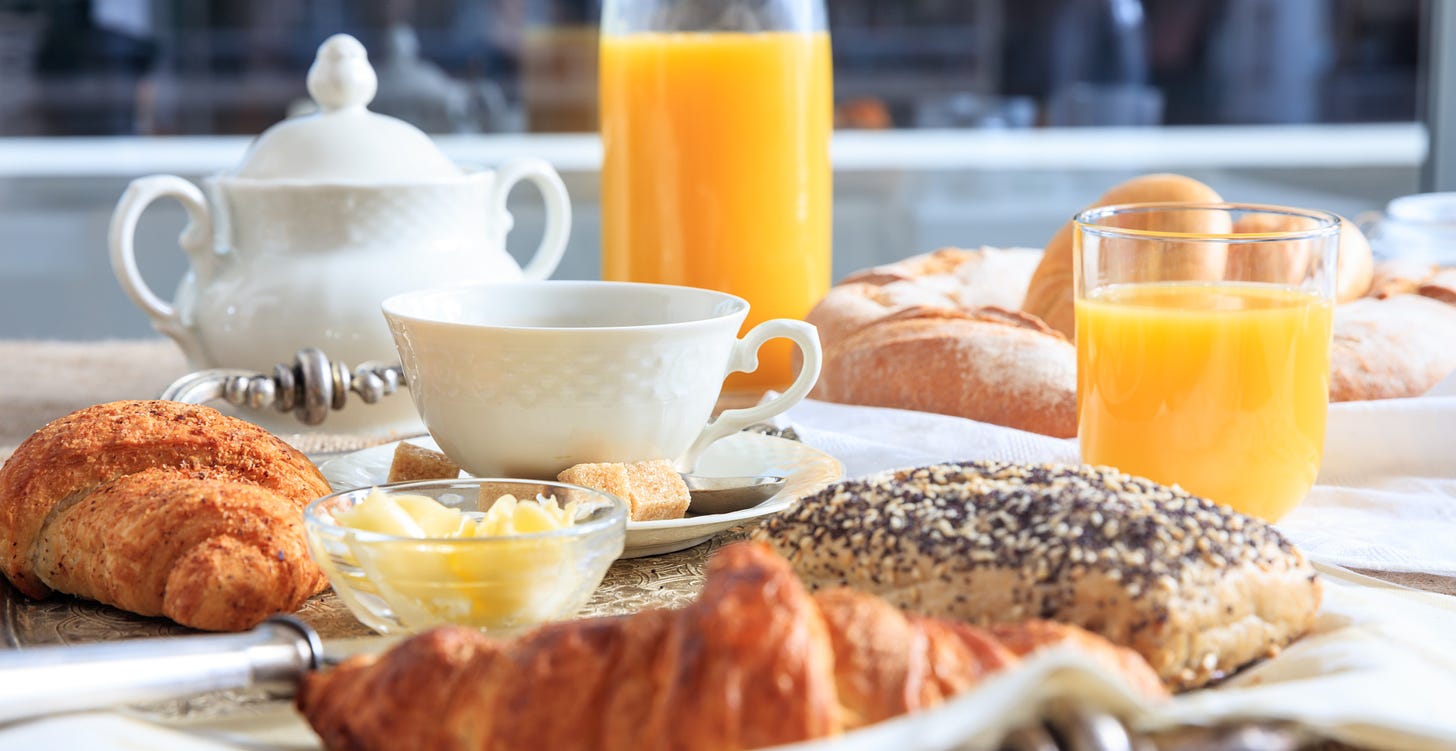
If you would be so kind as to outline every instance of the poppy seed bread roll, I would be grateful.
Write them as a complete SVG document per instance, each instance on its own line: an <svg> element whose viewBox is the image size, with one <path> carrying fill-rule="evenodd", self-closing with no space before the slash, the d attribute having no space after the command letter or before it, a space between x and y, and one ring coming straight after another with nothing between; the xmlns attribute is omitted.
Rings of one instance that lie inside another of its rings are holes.
<svg viewBox="0 0 1456 751"><path fill-rule="evenodd" d="M894 471L832 485L767 521L753 534L777 547L811 588L845 586L872 593L913 612L983 624L1042 618L1078 625L1141 654L1172 689L1198 687L1276 651L1311 628L1320 600L1320 584L1305 557L1269 525L1181 491L1102 467L1017 464L985 461Z"/></svg>

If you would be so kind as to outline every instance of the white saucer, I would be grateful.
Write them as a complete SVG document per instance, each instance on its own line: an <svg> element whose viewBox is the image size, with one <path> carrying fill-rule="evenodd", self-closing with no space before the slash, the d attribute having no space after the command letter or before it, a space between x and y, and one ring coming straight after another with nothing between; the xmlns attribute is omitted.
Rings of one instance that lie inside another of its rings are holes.
<svg viewBox="0 0 1456 751"><path fill-rule="evenodd" d="M784 476L786 481L782 490L755 507L727 514L695 516L679 519L628 523L623 559L662 554L689 548L708 540L718 533L753 519L781 511L799 498L814 492L843 476L843 466L835 457L797 441L750 432L740 432L726 437L710 445L700 459L696 473L711 476L746 476L770 474ZM388 472L398 441L335 457L320 464L321 471L336 491L382 484L387 481ZM410 443L435 450L439 447L430 436L409 439Z"/></svg>

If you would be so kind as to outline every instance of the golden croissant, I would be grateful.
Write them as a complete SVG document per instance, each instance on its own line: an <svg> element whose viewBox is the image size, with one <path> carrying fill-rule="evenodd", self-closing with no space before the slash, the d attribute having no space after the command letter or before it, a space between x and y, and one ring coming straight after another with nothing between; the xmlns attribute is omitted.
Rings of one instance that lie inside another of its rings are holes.
<svg viewBox="0 0 1456 751"><path fill-rule="evenodd" d="M937 704L972 687L989 674L1015 664L1023 653L1055 644L1073 644L1150 696L1166 695L1155 674L1138 655L1075 627L1041 621L1001 627L999 632L904 614L876 597L841 589L809 595L783 559L759 543L740 543L722 549L711 562L701 598L681 611L651 610L628 616L547 625L510 642L495 641L472 630L447 626L411 638L382 655L357 655L333 670L309 675L297 696L297 706L329 748L338 751L590 749L594 751L692 749L700 751L751 749L822 737Z"/></svg>
<svg viewBox="0 0 1456 751"><path fill-rule="evenodd" d="M325 577L307 555L302 527L302 506L330 491L327 483L308 458L261 428L206 407L163 401L125 401L91 406L51 422L22 443L0 471L0 570L19 591L33 598L44 598L54 590L107 603L145 616L163 615L185 625L208 630L237 630L251 627L272 614L294 610L326 585Z"/></svg>

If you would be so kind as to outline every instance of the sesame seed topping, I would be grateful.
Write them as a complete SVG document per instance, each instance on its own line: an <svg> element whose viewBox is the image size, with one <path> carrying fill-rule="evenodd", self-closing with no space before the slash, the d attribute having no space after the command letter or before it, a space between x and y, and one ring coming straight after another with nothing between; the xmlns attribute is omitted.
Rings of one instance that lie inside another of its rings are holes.
<svg viewBox="0 0 1456 751"><path fill-rule="evenodd" d="M1169 596L1194 575L1205 578L1242 565L1284 569L1305 566L1302 556L1270 525L1182 491L1103 467L975 461L895 471L833 484L765 522L756 534L766 540L797 540L799 544L780 545L801 572L822 580L854 580L857 572L872 571L876 580L889 589L990 568L1019 570L1022 581L1043 583L1017 591L1018 602L1034 613L1050 608L1048 588L1071 590L1064 583L1095 573L1119 583L1128 597Z"/></svg>

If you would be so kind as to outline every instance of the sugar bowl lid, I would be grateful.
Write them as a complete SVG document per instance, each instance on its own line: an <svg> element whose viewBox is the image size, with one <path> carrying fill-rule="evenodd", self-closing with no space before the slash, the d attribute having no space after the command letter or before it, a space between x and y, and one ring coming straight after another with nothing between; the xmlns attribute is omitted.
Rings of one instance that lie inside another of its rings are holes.
<svg viewBox="0 0 1456 751"><path fill-rule="evenodd" d="M317 106L317 113L290 118L271 126L254 141L235 176L248 179L337 183L382 183L460 177L464 172L446 157L423 131L401 120L367 110L377 90L377 78L363 45L351 35L335 34L322 43L307 76L307 90Z"/></svg>

